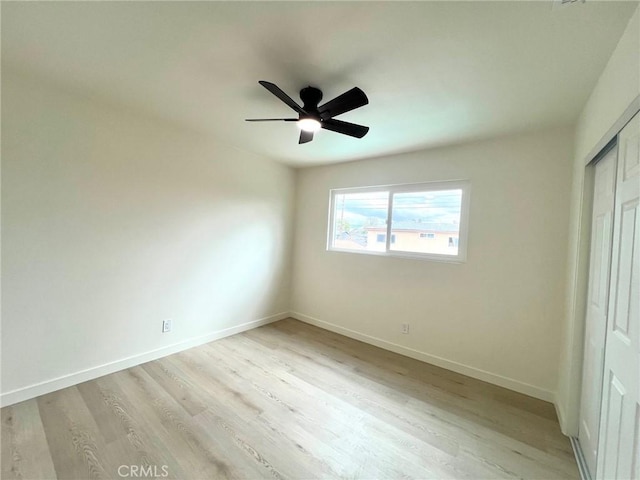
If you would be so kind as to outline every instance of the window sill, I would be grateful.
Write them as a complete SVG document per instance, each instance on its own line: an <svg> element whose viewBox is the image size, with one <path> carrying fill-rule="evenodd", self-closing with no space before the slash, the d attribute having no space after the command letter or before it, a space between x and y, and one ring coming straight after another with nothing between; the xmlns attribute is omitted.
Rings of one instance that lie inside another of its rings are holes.
<svg viewBox="0 0 640 480"><path fill-rule="evenodd" d="M455 256L439 254L426 254L407 252L387 252L365 251L342 249L332 248L328 248L327 252L333 253L365 255L383 257L392 257L397 258L445 263L461 264L466 263L466 258L460 255Z"/></svg>

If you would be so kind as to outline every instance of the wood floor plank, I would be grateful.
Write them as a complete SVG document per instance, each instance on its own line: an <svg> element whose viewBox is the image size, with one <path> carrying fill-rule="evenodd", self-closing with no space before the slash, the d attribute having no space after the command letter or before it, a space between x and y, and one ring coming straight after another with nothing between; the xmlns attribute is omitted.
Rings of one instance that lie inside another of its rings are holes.
<svg viewBox="0 0 640 480"><path fill-rule="evenodd" d="M195 386L189 381L189 377L182 372L169 360L165 361L161 360L147 363L141 366L157 382L192 416L202 412L207 409L206 400L199 398L195 390Z"/></svg>
<svg viewBox="0 0 640 480"><path fill-rule="evenodd" d="M207 443L202 441L200 433L202 426L194 421L192 416L187 413L175 399L150 377L142 367L136 367L114 374L114 379L129 399L139 424L152 428L151 434L157 437L162 445L162 450L157 453L164 459L170 459L164 463L170 466L170 471L175 474L178 466L181 478L227 478L227 467L222 452L214 451Z"/></svg>
<svg viewBox="0 0 640 480"><path fill-rule="evenodd" d="M61 478L78 479L99 479L110 478L105 469L103 453L105 445L97 427L76 386L38 397L37 401L47 441L57 476Z"/></svg>
<svg viewBox="0 0 640 480"><path fill-rule="evenodd" d="M118 384L116 375L109 375L96 380L92 381L99 393L95 397L101 397L105 408L101 412L105 423L109 423L116 428L125 432L125 436L119 436L114 440L107 444L105 458L109 459L109 471L113 477L119 476L119 469L125 468L124 473L129 466L146 467L169 467L168 478L184 478L185 474L180 463L168 448L165 440L170 439L169 435L162 439L163 430L157 428L157 422L147 422L138 409L146 410L147 399L142 403L137 405L132 402L130 392L122 390Z"/></svg>
<svg viewBox="0 0 640 480"><path fill-rule="evenodd" d="M50 453L36 400L29 400L9 407L3 408L1 412L1 470L0 479L30 479L55 478L55 469Z"/></svg>
<svg viewBox="0 0 640 480"><path fill-rule="evenodd" d="M77 388L96 423L105 443L110 443L127 434L127 431L120 422L114 420L114 412L112 408L109 408L113 406L108 396L100 387L99 381L90 381L77 385Z"/></svg>
<svg viewBox="0 0 640 480"><path fill-rule="evenodd" d="M578 472L568 439L561 434L553 406L545 402L359 342L291 319L287 319L15 405L2 409L2 479L67 479L120 478L132 468L163 478L189 480L235 478L305 479L309 478L382 479L416 478L425 479L578 479Z"/></svg>
<svg viewBox="0 0 640 480"><path fill-rule="evenodd" d="M307 417L301 418L293 406L279 397L284 385L278 385L277 389L272 389L271 380L261 385L254 377L253 381L244 377L237 371L230 368L217 358L213 358L204 352L192 352L190 362L198 362L201 369L205 370L209 376L222 380L227 390L233 391L233 410L245 418L251 418L251 428L267 441L290 452L287 463L298 462L303 467L311 472L324 473L334 478L338 475L319 457L315 457L311 454L317 447L326 454L329 448L316 434L305 437L297 426L305 422L313 422L312 429L316 431L324 426L319 422L314 422ZM216 394L220 391L216 384L212 393ZM219 398L225 398L223 391L221 396L215 395ZM227 414L224 419L232 418ZM250 403L247 398L254 398ZM348 460L345 455L343 460Z"/></svg>

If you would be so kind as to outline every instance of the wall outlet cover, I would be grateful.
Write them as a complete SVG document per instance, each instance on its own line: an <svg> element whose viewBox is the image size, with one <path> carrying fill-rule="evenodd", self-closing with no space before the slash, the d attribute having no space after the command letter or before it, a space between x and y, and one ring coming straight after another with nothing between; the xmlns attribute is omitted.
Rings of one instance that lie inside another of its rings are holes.
<svg viewBox="0 0 640 480"><path fill-rule="evenodd" d="M168 320L164 320L162 324L162 332L165 333L170 332L172 328L172 320L170 319L166 319Z"/></svg>

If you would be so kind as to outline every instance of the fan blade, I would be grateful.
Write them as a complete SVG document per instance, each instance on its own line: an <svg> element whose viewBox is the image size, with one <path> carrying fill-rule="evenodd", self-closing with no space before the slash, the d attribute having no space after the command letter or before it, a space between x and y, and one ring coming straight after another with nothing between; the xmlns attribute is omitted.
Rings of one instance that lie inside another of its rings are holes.
<svg viewBox="0 0 640 480"><path fill-rule="evenodd" d="M361 138L365 136L369 130L369 127L342 121L334 119L330 119L321 121L321 127L328 130L358 138Z"/></svg>
<svg viewBox="0 0 640 480"><path fill-rule="evenodd" d="M301 144L309 142L313 140L314 132L307 131L303 130L301 130L299 141L299 144Z"/></svg>
<svg viewBox="0 0 640 480"><path fill-rule="evenodd" d="M260 80L259 83L277 97L291 108L297 112L301 114L306 114L306 112L290 97L276 85L272 83L265 81Z"/></svg>
<svg viewBox="0 0 640 480"><path fill-rule="evenodd" d="M275 121L283 121L287 122L296 121L300 120L297 118L269 118L267 119L245 119L245 121L252 122Z"/></svg>
<svg viewBox="0 0 640 480"><path fill-rule="evenodd" d="M319 107L318 110L322 119L325 120L337 116L341 114L368 104L368 99L364 92L357 87L355 87L348 91Z"/></svg>

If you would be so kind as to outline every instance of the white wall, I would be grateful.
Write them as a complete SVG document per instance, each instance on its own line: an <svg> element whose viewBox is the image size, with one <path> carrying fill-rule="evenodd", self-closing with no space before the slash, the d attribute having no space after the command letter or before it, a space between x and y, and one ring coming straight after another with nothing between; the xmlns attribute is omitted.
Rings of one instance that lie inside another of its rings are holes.
<svg viewBox="0 0 640 480"><path fill-rule="evenodd" d="M576 161L584 161L591 150L605 134L625 110L640 93L640 13L637 7L615 49L582 111L577 123L576 134Z"/></svg>
<svg viewBox="0 0 640 480"><path fill-rule="evenodd" d="M225 147L199 134L139 114L82 93L67 91L23 74L2 69L2 394L6 404L115 370L247 327L246 321L279 318L289 307L290 238L295 175L291 169L248 153ZM173 318L173 333L161 334L162 319Z"/></svg>
<svg viewBox="0 0 640 480"><path fill-rule="evenodd" d="M306 169L298 171L292 292L292 308L295 317L437 364L548 400L552 399L556 388L560 343L558 334L564 313L567 228L573 147L572 130L567 128L378 159ZM468 259L464 265L326 251L328 201L330 188L469 178L471 182L471 200ZM404 322L410 323L410 335L401 334L399 325Z"/></svg>
<svg viewBox="0 0 640 480"><path fill-rule="evenodd" d="M602 147L615 135L618 121L640 107L640 10L636 9L586 104L577 122L572 185L567 281L566 317L563 323L560 371L556 402L560 416L560 422L564 433L577 436L584 328L585 302L588 274L588 261L590 229L591 182L585 166Z"/></svg>

